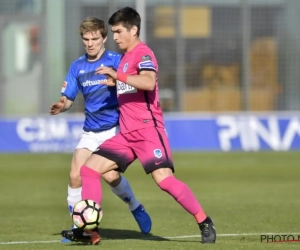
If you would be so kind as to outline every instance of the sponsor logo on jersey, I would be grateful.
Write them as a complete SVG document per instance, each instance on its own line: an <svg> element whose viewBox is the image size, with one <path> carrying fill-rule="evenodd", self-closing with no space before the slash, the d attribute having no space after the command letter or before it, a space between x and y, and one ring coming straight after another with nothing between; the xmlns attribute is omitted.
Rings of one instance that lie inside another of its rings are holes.
<svg viewBox="0 0 300 250"><path fill-rule="evenodd" d="M161 158L162 156L162 151L160 149L156 149L152 152L154 152L154 156L157 158Z"/></svg>
<svg viewBox="0 0 300 250"><path fill-rule="evenodd" d="M117 81L117 93L120 94L125 94L136 93L137 91L137 89L129 85L118 80Z"/></svg>
<svg viewBox="0 0 300 250"><path fill-rule="evenodd" d="M81 84L83 87L86 87L98 85L104 83L102 82L107 82L107 79L100 79L102 80L98 80L90 81L92 80L87 80Z"/></svg>
<svg viewBox="0 0 300 250"><path fill-rule="evenodd" d="M81 74L85 73L85 70L81 70L80 69L79 74Z"/></svg>
<svg viewBox="0 0 300 250"><path fill-rule="evenodd" d="M123 72L125 73L127 71L128 67L128 63L125 63L124 67L123 68Z"/></svg>
<svg viewBox="0 0 300 250"><path fill-rule="evenodd" d="M67 82L65 80L62 86L61 92L63 93L65 90L67 86Z"/></svg>
<svg viewBox="0 0 300 250"><path fill-rule="evenodd" d="M146 61L140 62L138 67L140 68L138 69L147 69L156 70L156 68L152 61L150 60Z"/></svg>

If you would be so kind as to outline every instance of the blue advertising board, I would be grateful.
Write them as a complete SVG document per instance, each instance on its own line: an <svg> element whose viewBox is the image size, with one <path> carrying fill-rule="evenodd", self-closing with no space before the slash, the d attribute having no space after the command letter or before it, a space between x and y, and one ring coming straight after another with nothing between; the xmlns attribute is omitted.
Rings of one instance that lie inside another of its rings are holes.
<svg viewBox="0 0 300 250"><path fill-rule="evenodd" d="M277 151L300 150L300 114L296 113L284 114L280 113L260 114L245 114L241 113L225 115L178 114L165 114L165 123L172 150L177 151L260 151L264 150ZM0 153L29 152L72 152L77 144L81 135L84 116L61 115L57 116L24 117L0 119Z"/></svg>

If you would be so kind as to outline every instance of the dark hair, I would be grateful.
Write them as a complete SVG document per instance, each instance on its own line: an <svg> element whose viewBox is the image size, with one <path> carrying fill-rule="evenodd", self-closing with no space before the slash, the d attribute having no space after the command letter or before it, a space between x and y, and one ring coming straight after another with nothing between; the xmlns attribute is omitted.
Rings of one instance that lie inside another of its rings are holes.
<svg viewBox="0 0 300 250"><path fill-rule="evenodd" d="M128 30L132 28L133 26L137 26L138 30L137 31L137 35L138 37L140 33L141 19L139 13L134 9L130 7L126 7L119 10L112 15L108 21L109 25L113 26L121 24L122 25Z"/></svg>

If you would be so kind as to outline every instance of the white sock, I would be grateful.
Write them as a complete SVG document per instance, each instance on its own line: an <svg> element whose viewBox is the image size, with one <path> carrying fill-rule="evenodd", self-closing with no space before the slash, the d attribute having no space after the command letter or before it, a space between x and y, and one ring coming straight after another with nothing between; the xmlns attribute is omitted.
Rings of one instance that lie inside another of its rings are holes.
<svg viewBox="0 0 300 250"><path fill-rule="evenodd" d="M68 207L70 214L71 215L72 215L72 211L75 204L81 200L82 200L82 198L81 194L82 188L76 188L74 189L69 186L68 187L68 195L67 199ZM73 228L77 226L73 225Z"/></svg>
<svg viewBox="0 0 300 250"><path fill-rule="evenodd" d="M112 192L115 194L126 203L128 204L130 211L132 211L136 209L140 204L141 203L137 201L134 195L130 185L126 178L123 176L120 177L122 178L120 184L116 187L111 187Z"/></svg>

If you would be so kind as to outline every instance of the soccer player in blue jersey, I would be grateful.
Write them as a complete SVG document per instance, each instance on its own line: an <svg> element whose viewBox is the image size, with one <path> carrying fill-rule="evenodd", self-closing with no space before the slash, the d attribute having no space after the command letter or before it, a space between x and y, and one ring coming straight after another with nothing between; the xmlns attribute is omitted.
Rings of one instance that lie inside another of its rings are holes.
<svg viewBox="0 0 300 250"><path fill-rule="evenodd" d="M119 113L116 89L115 87L110 87L102 83L108 80L105 75L95 74L95 70L101 66L105 66L117 69L122 55L105 49L104 45L107 39L108 30L105 22L93 17L88 17L80 24L80 32L86 53L71 64L61 91L62 96L58 102L51 105L49 113L55 115L70 109L79 91L82 93L85 101L85 119L81 138L74 152L71 167L67 200L70 212L75 204L82 199L82 193L80 172L80 168L97 148L106 140L116 135L119 131ZM128 205L142 232L149 233L151 229L151 219L141 204L135 197L131 188L127 180L116 171L109 171L101 177L111 186L111 190ZM89 239L90 236L76 235L76 238ZM67 239L63 239L62 242L67 242ZM83 232L78 229L78 233Z"/></svg>

